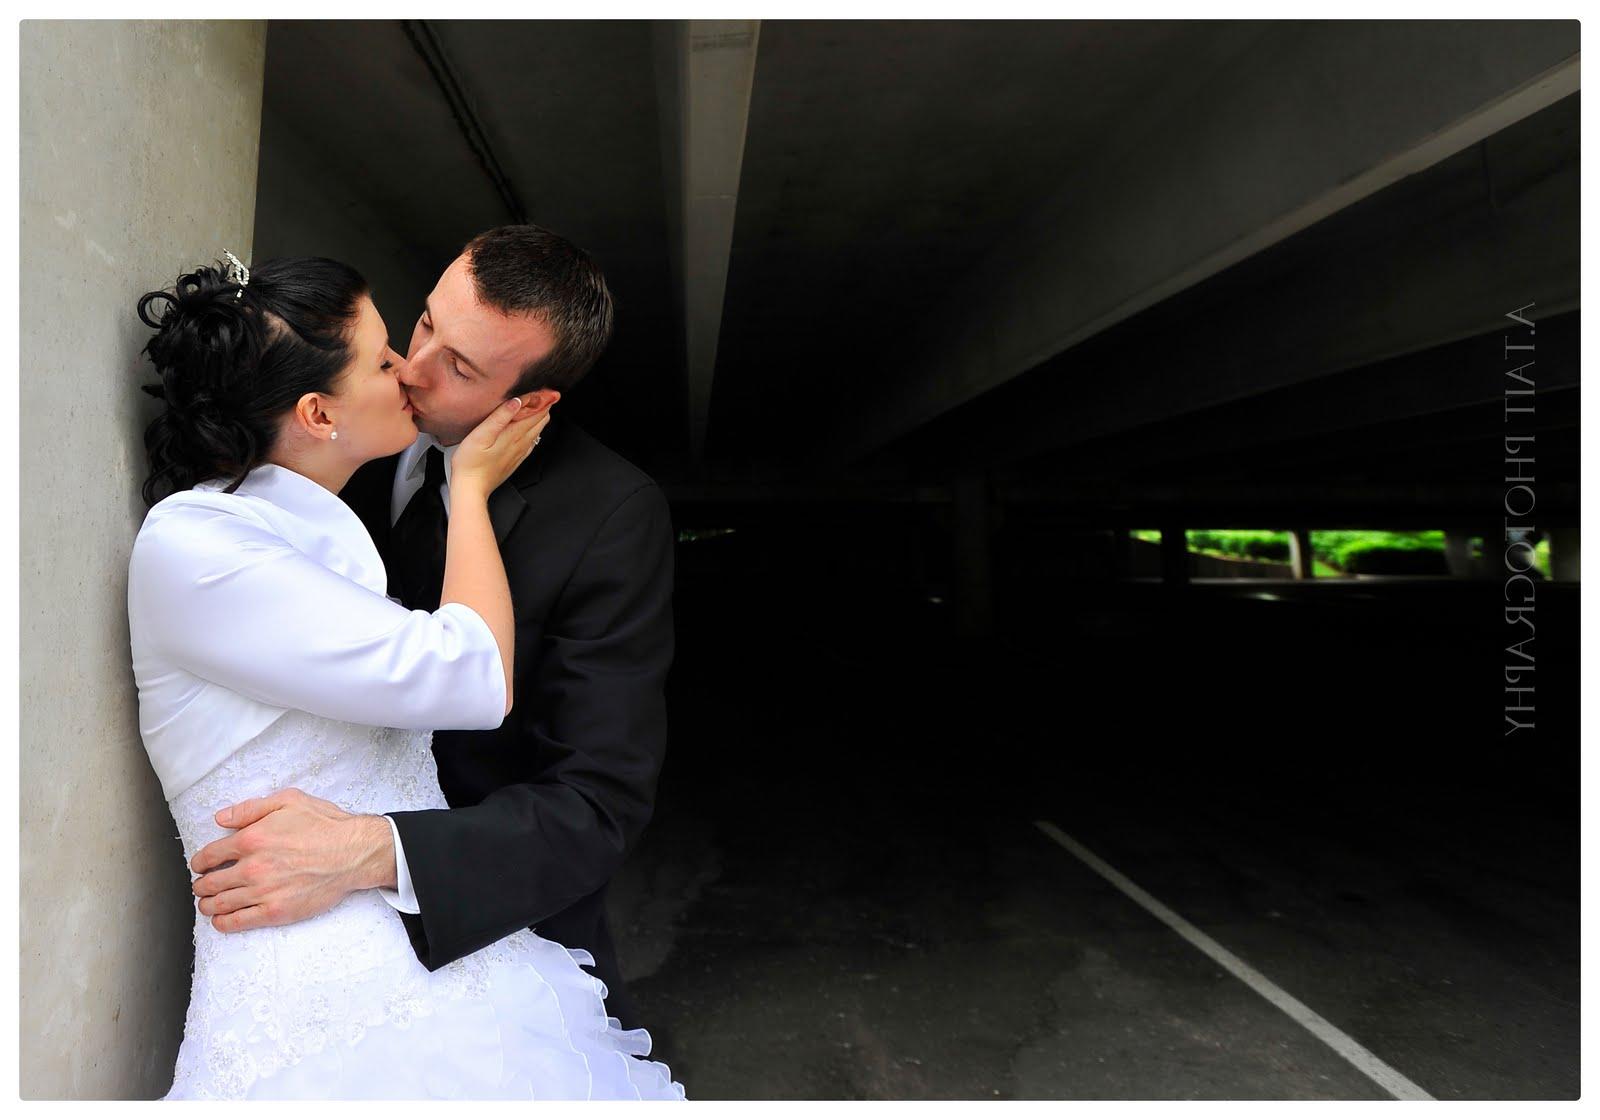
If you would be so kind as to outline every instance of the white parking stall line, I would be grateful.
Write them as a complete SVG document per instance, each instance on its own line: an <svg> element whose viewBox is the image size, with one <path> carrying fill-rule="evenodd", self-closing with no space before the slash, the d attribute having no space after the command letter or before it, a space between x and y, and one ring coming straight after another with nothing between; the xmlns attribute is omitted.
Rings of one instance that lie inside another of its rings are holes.
<svg viewBox="0 0 1600 1120"><path fill-rule="evenodd" d="M1294 997L1169 908L1049 821L1034 821L1036 827L1167 926L1306 1029L1395 1098L1405 1100L1432 1100L1431 1095Z"/></svg>

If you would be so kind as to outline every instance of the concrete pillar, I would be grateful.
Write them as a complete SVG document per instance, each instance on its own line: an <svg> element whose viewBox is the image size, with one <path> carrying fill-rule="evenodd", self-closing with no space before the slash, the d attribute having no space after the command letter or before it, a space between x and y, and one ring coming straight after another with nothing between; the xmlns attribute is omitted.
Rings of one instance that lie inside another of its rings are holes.
<svg viewBox="0 0 1600 1120"><path fill-rule="evenodd" d="M1479 531L1478 535L1482 536L1482 554L1478 561L1477 570L1478 578L1493 581L1502 580L1506 577L1505 552L1507 543L1503 526L1493 526Z"/></svg>
<svg viewBox="0 0 1600 1120"><path fill-rule="evenodd" d="M1456 578L1470 579L1474 577L1474 567L1471 546L1471 533L1466 530L1448 529L1444 531L1445 545L1444 552L1450 575Z"/></svg>
<svg viewBox="0 0 1600 1120"><path fill-rule="evenodd" d="M1314 559L1309 529L1291 529L1289 533L1290 555L1290 564L1295 579L1314 579Z"/></svg>
<svg viewBox="0 0 1600 1120"><path fill-rule="evenodd" d="M953 488L954 538L953 590L957 633L968 638L992 635L994 619L992 592L990 498L987 478L980 473L958 478Z"/></svg>
<svg viewBox="0 0 1600 1120"><path fill-rule="evenodd" d="M138 351L150 334L134 313L140 293L172 284L182 268L220 257L223 248L250 259L266 27L263 22L28 22L20 30L21 479L20 622L20 1096L25 1099L155 1098L169 1087L189 993L194 910L180 843L139 738L125 610L128 551L144 515L142 430L157 403L137 389L154 374Z"/></svg>
<svg viewBox="0 0 1600 1120"><path fill-rule="evenodd" d="M1183 585L1189 581L1189 559L1185 528L1161 528L1161 562L1163 583L1170 585Z"/></svg>
<svg viewBox="0 0 1600 1120"><path fill-rule="evenodd" d="M1112 529L1111 562L1111 578L1115 580L1129 579L1133 574L1133 539L1130 528L1124 527L1117 527Z"/></svg>
<svg viewBox="0 0 1600 1120"><path fill-rule="evenodd" d="M1548 530L1551 580L1578 582L1580 578L1580 537L1578 527L1561 527Z"/></svg>

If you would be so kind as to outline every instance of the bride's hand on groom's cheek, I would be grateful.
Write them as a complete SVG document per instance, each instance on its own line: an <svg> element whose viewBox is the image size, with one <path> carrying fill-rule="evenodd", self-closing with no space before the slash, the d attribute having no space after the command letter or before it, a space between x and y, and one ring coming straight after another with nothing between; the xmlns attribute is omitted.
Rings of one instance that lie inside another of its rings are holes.
<svg viewBox="0 0 1600 1120"><path fill-rule="evenodd" d="M214 928L225 933L298 922L328 910L354 890L394 884L394 859L391 827L383 817L351 815L334 804L292 788L227 807L216 814L217 824L235 831L203 847L191 861L191 869L199 875L192 885L200 913L211 918Z"/></svg>

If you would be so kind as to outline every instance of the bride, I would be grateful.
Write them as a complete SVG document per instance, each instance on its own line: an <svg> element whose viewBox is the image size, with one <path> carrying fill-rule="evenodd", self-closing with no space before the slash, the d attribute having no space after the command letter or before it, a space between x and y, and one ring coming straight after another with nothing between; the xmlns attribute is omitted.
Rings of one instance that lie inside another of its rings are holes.
<svg viewBox="0 0 1600 1120"><path fill-rule="evenodd" d="M531 452L547 419L513 398L467 435L454 456L443 595L438 611L409 610L386 596L385 566L362 523L337 495L358 466L411 446L418 434L396 371L402 365L361 275L323 258L283 259L246 273L231 257L228 270L202 266L139 301L139 317L156 331L145 349L160 375L164 410L145 434L150 471L142 492L149 509L129 559L128 612L142 738L180 833L186 859L225 833L211 816L216 808L291 785L360 813L446 807L431 750L431 728L496 728L512 708L513 620L510 592L487 511L487 498ZM169 1098L684 1098L667 1065L647 1059L653 1041L605 1014L605 984L580 968L594 959L523 929L431 973L418 961L396 911L370 889L305 922L223 934L196 914L193 988Z"/></svg>

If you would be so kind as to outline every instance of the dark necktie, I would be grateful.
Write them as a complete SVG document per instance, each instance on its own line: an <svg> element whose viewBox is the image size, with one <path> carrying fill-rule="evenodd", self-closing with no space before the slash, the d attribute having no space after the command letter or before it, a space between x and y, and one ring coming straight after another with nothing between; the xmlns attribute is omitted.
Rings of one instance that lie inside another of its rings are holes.
<svg viewBox="0 0 1600 1120"><path fill-rule="evenodd" d="M444 458L439 446L431 446L426 454L426 470L423 485L412 497L391 530L389 594L397 597L410 609L436 610L440 604L446 556L447 518L441 491L444 480Z"/></svg>

